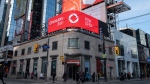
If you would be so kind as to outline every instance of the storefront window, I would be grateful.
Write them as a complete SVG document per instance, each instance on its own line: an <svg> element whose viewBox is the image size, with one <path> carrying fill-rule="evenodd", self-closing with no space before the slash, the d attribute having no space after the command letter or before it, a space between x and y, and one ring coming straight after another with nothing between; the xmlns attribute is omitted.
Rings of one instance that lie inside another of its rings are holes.
<svg viewBox="0 0 150 84"><path fill-rule="evenodd" d="M34 59L33 67L33 71L37 70L37 63L38 59Z"/></svg>
<svg viewBox="0 0 150 84"><path fill-rule="evenodd" d="M90 75L90 58L85 58L85 73L87 73L87 71Z"/></svg>
<svg viewBox="0 0 150 84"><path fill-rule="evenodd" d="M52 58L53 61L51 63L51 76L53 72L56 74L56 62L57 64L56 58Z"/></svg>
<svg viewBox="0 0 150 84"><path fill-rule="evenodd" d="M20 67L19 72L22 72L23 70L23 65L24 63L22 59L20 62Z"/></svg>
<svg viewBox="0 0 150 84"><path fill-rule="evenodd" d="M46 65L47 61L46 63L46 58L43 58L42 61L41 74L42 72L45 76L46 72Z"/></svg>
<svg viewBox="0 0 150 84"><path fill-rule="evenodd" d="M104 60L98 59L96 60L97 66L97 73L101 76L99 77L104 77Z"/></svg>

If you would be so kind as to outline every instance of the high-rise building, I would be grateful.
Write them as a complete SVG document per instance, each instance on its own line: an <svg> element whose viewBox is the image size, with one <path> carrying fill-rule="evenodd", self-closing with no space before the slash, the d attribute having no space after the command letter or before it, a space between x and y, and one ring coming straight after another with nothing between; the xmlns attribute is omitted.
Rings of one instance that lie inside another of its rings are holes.
<svg viewBox="0 0 150 84"><path fill-rule="evenodd" d="M47 26L46 25L48 21L48 19L58 14L59 12L60 14L61 8L61 4L60 6L61 0L26 0L22 1L18 0L15 0L16 4L16 10L15 19L17 22L16 24L18 25L16 29L16 34L19 39L17 39L17 41L21 41L22 42L33 39L38 38L45 35L47 30Z"/></svg>

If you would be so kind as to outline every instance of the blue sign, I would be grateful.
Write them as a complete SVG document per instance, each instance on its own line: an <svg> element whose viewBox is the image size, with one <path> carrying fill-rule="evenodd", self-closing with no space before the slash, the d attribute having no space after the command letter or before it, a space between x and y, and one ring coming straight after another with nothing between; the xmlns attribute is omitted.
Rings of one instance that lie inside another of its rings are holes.
<svg viewBox="0 0 150 84"><path fill-rule="evenodd" d="M46 49L51 48L47 45L42 46L43 49Z"/></svg>
<svg viewBox="0 0 150 84"><path fill-rule="evenodd" d="M150 62L150 57L149 58L148 56L147 61Z"/></svg>

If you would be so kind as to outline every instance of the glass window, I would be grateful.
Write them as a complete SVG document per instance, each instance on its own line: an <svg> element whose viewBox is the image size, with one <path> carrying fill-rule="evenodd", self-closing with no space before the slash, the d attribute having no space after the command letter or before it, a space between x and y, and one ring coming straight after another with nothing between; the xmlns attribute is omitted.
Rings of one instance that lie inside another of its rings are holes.
<svg viewBox="0 0 150 84"><path fill-rule="evenodd" d="M78 48L78 38L69 38L68 41L68 47L71 48Z"/></svg>
<svg viewBox="0 0 150 84"><path fill-rule="evenodd" d="M98 48L99 52L102 52L102 45L100 44L99 43Z"/></svg>
<svg viewBox="0 0 150 84"><path fill-rule="evenodd" d="M85 47L85 49L89 49L90 51L90 45L89 41L85 41L85 45L84 43Z"/></svg>
<svg viewBox="0 0 150 84"><path fill-rule="evenodd" d="M22 72L23 70L24 61L22 59L20 62L20 67L19 72Z"/></svg>
<svg viewBox="0 0 150 84"><path fill-rule="evenodd" d="M46 72L46 68L47 66L46 65L47 61L46 63L46 58L43 58L42 61L41 74L42 72L45 76Z"/></svg>
<svg viewBox="0 0 150 84"><path fill-rule="evenodd" d="M109 54L111 54L112 56L113 52L112 49L113 48L109 47Z"/></svg>
<svg viewBox="0 0 150 84"><path fill-rule="evenodd" d="M52 43L52 50L57 50L57 41L56 41Z"/></svg>
<svg viewBox="0 0 150 84"><path fill-rule="evenodd" d="M25 53L25 49L22 49L22 51L21 55L24 55Z"/></svg>
<svg viewBox="0 0 150 84"><path fill-rule="evenodd" d="M98 59L96 59L97 67L97 73L101 76L99 77L104 77L104 60Z"/></svg>
<svg viewBox="0 0 150 84"><path fill-rule="evenodd" d="M37 69L38 59L34 59L33 67L33 71L36 71Z"/></svg>
<svg viewBox="0 0 150 84"><path fill-rule="evenodd" d="M32 53L31 52L31 49L33 48L29 47L28 50L28 54Z"/></svg>
<svg viewBox="0 0 150 84"><path fill-rule="evenodd" d="M18 51L15 51L14 57L15 56L17 56Z"/></svg>
<svg viewBox="0 0 150 84"><path fill-rule="evenodd" d="M56 64L57 62L55 57L51 59L53 60L51 63L51 76L53 72L56 74Z"/></svg>

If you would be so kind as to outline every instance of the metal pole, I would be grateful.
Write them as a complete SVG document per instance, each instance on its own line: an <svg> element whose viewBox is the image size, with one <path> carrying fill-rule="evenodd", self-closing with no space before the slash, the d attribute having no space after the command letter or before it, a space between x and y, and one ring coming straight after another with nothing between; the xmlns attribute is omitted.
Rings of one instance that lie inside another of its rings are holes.
<svg viewBox="0 0 150 84"><path fill-rule="evenodd" d="M107 81L107 77L106 72L107 74L106 69L106 57L102 58L104 59L104 81L106 82ZM105 55L105 39L103 34L102 33L103 45L103 55Z"/></svg>
<svg viewBox="0 0 150 84"><path fill-rule="evenodd" d="M47 81L47 75L48 63L48 58L49 52L49 48L47 48L47 57L46 61L47 59L46 64L46 72L45 77L45 81ZM48 37L48 41L47 45L49 46L49 34Z"/></svg>

